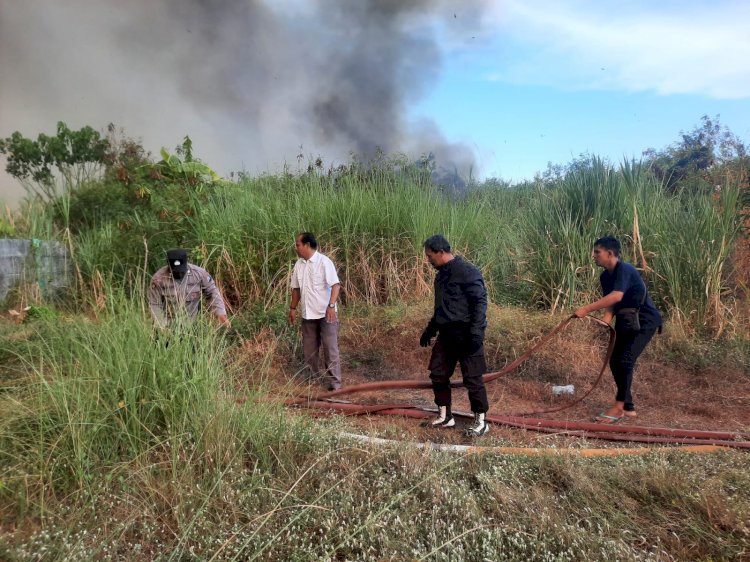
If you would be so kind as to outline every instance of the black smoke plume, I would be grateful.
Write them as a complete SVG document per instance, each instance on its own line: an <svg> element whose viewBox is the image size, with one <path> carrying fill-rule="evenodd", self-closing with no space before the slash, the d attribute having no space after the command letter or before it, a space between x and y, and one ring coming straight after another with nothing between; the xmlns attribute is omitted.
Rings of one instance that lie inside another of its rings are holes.
<svg viewBox="0 0 750 562"><path fill-rule="evenodd" d="M370 0L264 1L254 0L29 0L3 3L0 14L0 136L19 130L28 136L51 131L60 119L72 127L87 125L103 128L110 121L143 139L148 148L173 147L188 133L194 140L198 156L223 173L242 168L252 173L276 169L301 152L310 157L321 155L328 163L345 162L353 155L365 161L377 152L405 152L414 158L431 153L448 175L466 177L475 162L470 147L448 142L433 122L412 123L407 109L436 85L447 44L473 34L481 22L482 3L435 1ZM0 180L5 191L8 178Z"/></svg>

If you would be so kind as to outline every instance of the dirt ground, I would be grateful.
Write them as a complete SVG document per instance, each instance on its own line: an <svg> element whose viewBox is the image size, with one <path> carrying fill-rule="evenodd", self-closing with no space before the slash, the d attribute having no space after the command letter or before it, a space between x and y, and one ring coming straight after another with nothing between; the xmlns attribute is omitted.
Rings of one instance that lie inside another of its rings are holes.
<svg viewBox="0 0 750 562"><path fill-rule="evenodd" d="M634 378L633 391L638 417L621 423L631 425L709 430L727 430L750 434L750 375L739 368L712 368L699 370L662 359L664 345L657 340L650 345L639 361ZM588 390L595 381L606 355L607 331L587 321L575 321L517 369L489 383L487 387L491 414L503 415L537 411L569 404ZM427 366L430 350L418 347L418 339L428 314L427 308L418 306L363 318L343 318L339 342L345 386L376 381L414 379L428 380ZM485 350L490 372L498 371L517 357L561 320L492 307ZM469 421L459 421L456 429L437 430L426 427L421 420L394 416L347 416L343 423L347 431L394 439L439 443L471 443L461 430ZM567 446L580 447L627 446L627 442L611 443L502 427L494 423L489 434L481 438L481 445L553 447ZM558 420L587 421L614 402L615 387L608 367L600 383L586 399L564 410L537 416ZM370 392L343 396L341 400L368 404L405 403L434 408L431 389ZM281 391L313 392L324 390L323 384L306 387L292 374L302 366L300 356L273 367L272 382ZM465 388L453 389L454 411L470 411ZM553 396L552 385L571 385L575 387L574 396ZM254 344L261 350L268 348L261 341ZM453 380L460 380L460 371L457 367Z"/></svg>

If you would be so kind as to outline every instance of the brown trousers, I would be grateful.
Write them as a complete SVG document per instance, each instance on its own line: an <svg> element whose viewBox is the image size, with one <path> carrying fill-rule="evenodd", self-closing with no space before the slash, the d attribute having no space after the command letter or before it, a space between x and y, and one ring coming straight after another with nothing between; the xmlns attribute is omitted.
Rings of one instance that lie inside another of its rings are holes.
<svg viewBox="0 0 750 562"><path fill-rule="evenodd" d="M336 389L342 387L340 358L337 339L339 324L338 320L332 323L327 322L325 318L311 320L302 319L302 328L303 350L305 361L310 371L309 376L316 378L327 375L330 388ZM320 351L322 345L325 357L325 371L320 372Z"/></svg>

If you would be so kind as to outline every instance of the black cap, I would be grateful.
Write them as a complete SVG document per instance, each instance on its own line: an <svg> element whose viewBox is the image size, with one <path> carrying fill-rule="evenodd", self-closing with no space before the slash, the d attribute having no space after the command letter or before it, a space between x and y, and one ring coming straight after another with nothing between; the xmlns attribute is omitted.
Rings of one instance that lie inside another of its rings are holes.
<svg viewBox="0 0 750 562"><path fill-rule="evenodd" d="M171 249L167 251L167 259L170 269L174 272L178 272L183 273L187 272L188 267L187 254L186 249Z"/></svg>

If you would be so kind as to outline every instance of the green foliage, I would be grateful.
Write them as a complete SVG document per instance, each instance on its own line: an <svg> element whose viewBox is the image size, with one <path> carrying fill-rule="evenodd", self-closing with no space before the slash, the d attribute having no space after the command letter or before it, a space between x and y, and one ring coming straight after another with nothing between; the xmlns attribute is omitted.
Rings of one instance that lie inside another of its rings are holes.
<svg viewBox="0 0 750 562"><path fill-rule="evenodd" d="M31 305L26 312L26 320L45 320L47 321L56 319L58 315L54 310L46 306L40 305Z"/></svg>
<svg viewBox="0 0 750 562"><path fill-rule="evenodd" d="M594 300L599 292L598 271L590 260L591 245L595 239L607 234L617 236L623 243L623 259L635 264L642 272L656 301L663 309L688 325L720 333L732 317L725 305L732 300L732 291L727 287L726 266L731 249L741 230L739 191L735 185L724 188L717 200L712 194L685 190L673 195L664 192L659 181L640 163L626 162L616 171L598 159L592 159L588 167L581 167L540 188L522 224L529 262L526 276L534 285L533 302L546 308L554 308Z"/></svg>
<svg viewBox="0 0 750 562"><path fill-rule="evenodd" d="M613 459L583 459L486 454L461 456L416 451L406 448L377 448L328 437L340 422L317 424L313 431L326 436L269 473L239 464L215 471L206 457L188 449L181 450L179 438L153 451L150 459L106 471L93 471L87 484L75 494L45 497L43 525L14 535L7 548L9 558L28 559L42 551L51 559L80 560L299 560L500 560L651 560L655 558L703 560L740 560L746 548L745 517L750 507L746 489L750 483L747 456L738 451L708 455L657 453ZM159 454L178 450L177 462Z"/></svg>
<svg viewBox="0 0 750 562"><path fill-rule="evenodd" d="M106 174L103 181L84 184L68 194L65 207L57 203L56 222L77 235L77 253L82 273L89 278L98 270L125 277L134 266L142 267L145 258L149 268L161 267L165 250L169 247L191 245L190 220L220 182L209 167L193 159L191 141L187 136L179 152L186 154L185 161L163 150L163 161L153 163L143 148L134 140L116 136L115 128L110 124Z"/></svg>
<svg viewBox="0 0 750 562"><path fill-rule="evenodd" d="M101 138L100 134L88 125L74 132L64 122L58 122L56 136L39 134L36 140L25 138L18 130L9 137L0 140L0 153L7 156L6 172L19 180L33 193L51 201L55 197L54 170L59 172L68 185L74 186L95 178L104 163L108 147L107 141Z"/></svg>
<svg viewBox="0 0 750 562"><path fill-rule="evenodd" d="M594 298L598 290L598 273L591 263L591 250L594 240L606 234L622 237L632 219L633 202L622 173L615 170L607 163L597 158L593 158L572 168L558 179L538 186L522 227L528 253L528 277L535 287L532 294L533 304L554 310Z"/></svg>
<svg viewBox="0 0 750 562"><path fill-rule="evenodd" d="M216 275L251 293L251 299L286 294L286 280L293 257L291 243L296 232L307 230L315 232L323 244L323 250L335 259L344 283L346 298L355 301L374 303L409 297L418 281L430 272L423 259L421 243L434 232L444 232L458 249L476 259L480 250L495 251L497 231L485 227L488 217L481 197L447 198L441 189L431 185L420 170L408 168L398 170L384 166L368 170L350 169L329 175L305 174L298 176L266 176L245 180L237 187L219 188L192 219L196 242L205 245L207 261ZM495 264L494 254L483 265Z"/></svg>
<svg viewBox="0 0 750 562"><path fill-rule="evenodd" d="M169 153L166 149L162 148L160 153L162 157L161 161L155 164L155 169L157 169L164 180L174 182L184 182L191 185L214 182L220 180L218 174L205 164L189 159L182 160L176 155Z"/></svg>
<svg viewBox="0 0 750 562"><path fill-rule="evenodd" d="M277 405L253 403L260 388L241 390L248 398L247 406L236 405L232 396L222 401L227 374L223 361L227 343L211 324L200 322L173 326L170 330L154 334L149 320L142 315L142 294L131 300L121 291L107 288L107 307L96 324L79 317L73 321L57 318L36 307L38 321L32 325L36 331L23 350L16 343L14 350L29 376L16 387L6 387L2 407L8 413L0 424L0 466L20 462L38 468L35 477L43 487L36 491L43 495L52 491L48 486L64 492L69 486L87 488L96 467L114 468L119 462L132 462L160 447L190 447L199 463L208 463L210 457L221 463L241 462L245 453L252 455L259 468L268 469L277 461L265 448L280 436L269 434L265 426L281 414ZM5 409L21 400L25 407Z"/></svg>
<svg viewBox="0 0 750 562"><path fill-rule="evenodd" d="M261 302L255 302L233 315L232 320L232 328L243 337L248 338L255 336L264 330L270 330L277 340L290 340L296 338L297 328L288 324L288 306L280 305L270 307Z"/></svg>
<svg viewBox="0 0 750 562"><path fill-rule="evenodd" d="M566 172L560 179L516 187L479 185L459 196L447 196L420 168L384 166L365 169L358 165L324 174L315 169L297 175L245 177L239 185L168 183L162 175L149 181L149 194L142 197L133 183L109 182L84 186L70 196L70 226L77 233L76 252L83 275L92 276L99 270L123 278L146 263L150 272L163 264L163 250L175 245L193 249L193 259L207 267L221 282L228 299L236 305L256 301L274 305L287 298L289 271L294 259L291 242L296 231L313 230L337 264L347 302L381 303L413 298L428 290L432 273L423 260L421 242L430 235L441 231L458 251L482 267L493 299L559 310L597 298L599 272L590 259L591 243L605 234L617 235L624 243L624 258L641 268L659 305L694 326L721 332L731 314L726 305L732 294L727 288L725 263L740 231L738 189L730 186L715 195L687 190L670 195L644 165L627 161L617 169L594 157Z"/></svg>
<svg viewBox="0 0 750 562"><path fill-rule="evenodd" d="M13 238L16 234L15 228L11 222L5 217L0 216L0 238Z"/></svg>
<svg viewBox="0 0 750 562"><path fill-rule="evenodd" d="M692 456L679 450L613 458L531 457L492 453L457 455L401 446L379 447L352 442L339 434L353 429L348 419L340 416L312 421L291 409L283 410L263 386L264 370L253 377L235 367L225 339L206 323L183 327L155 336L140 307L141 298L129 299L116 289L106 286L107 305L95 322L82 316L38 322L17 334L0 323L3 374L11 363L17 374L2 381L0 426L0 506L6 526L25 530L6 533L2 554L9 559L31 559L40 552L59 560L154 560L179 559L252 560L378 560L395 557L429 560L509 560L652 559L657 544L659 556L677 559L737 559L746 547L745 521L749 508L750 462L742 450ZM253 308L244 318L248 335L270 325L277 337L284 337L284 310ZM712 344L693 353L718 355L720 349ZM373 429L402 436L404 427ZM243 406L234 402L238 394L249 399ZM547 315L536 315L533 322L552 320ZM404 308L390 312L403 317ZM679 518L681 533L673 533Z"/></svg>
<svg viewBox="0 0 750 562"><path fill-rule="evenodd" d="M314 425L269 398L263 384L274 352L239 370L228 347L233 336L254 337L268 330L274 344L295 346L296 333L286 322L289 271L294 260L293 234L312 229L339 267L346 299L353 304L402 302L427 293L434 273L425 263L420 242L435 231L445 233L457 251L481 265L494 299L558 309L596 297L598 272L589 259L592 241L610 233L624 240L624 258L640 267L659 303L687 323L720 331L739 292L726 281L727 260L739 230L739 188L729 181L714 193L680 189L670 194L645 166L627 161L617 168L592 156L532 184L512 187L495 180L457 194L432 185L430 168L398 160L326 170L316 162L300 173L241 178L239 185L213 181L204 168L193 168L192 144L187 136L180 150L156 164L132 141L111 142L104 181L80 184L62 204L28 206L21 229L42 235L54 217L69 224L77 268L95 290L94 318L64 318L39 305L36 320L15 333L0 325L0 370L4 375L0 406L0 511L8 525L20 529L0 549L0 557L66 559L377 560L390 557L437 560L482 559L734 559L746 552L748 461L739 452L697 457L663 454L616 459L549 459L487 455L460 457L404 449L378 450L334 438L347 421L333 418ZM163 262L162 249L178 244L192 249L191 259L209 267L237 308L230 338L203 321L155 334L146 312L142 290L148 275ZM676 342L663 344L669 357L689 355L696 365L710 357L746 363L747 346L682 347Z"/></svg>
<svg viewBox="0 0 750 562"><path fill-rule="evenodd" d="M748 150L744 143L726 127L722 127L717 116L712 119L705 115L701 119L701 125L694 127L690 132L681 132L681 140L660 151L649 149L644 152L649 166L668 191L675 191L681 188L702 189L710 189L718 183L723 183L719 178L726 172L726 168L741 168L747 171L748 165Z"/></svg>
<svg viewBox="0 0 750 562"><path fill-rule="evenodd" d="M192 141L187 136L174 155L164 150L162 160L154 164L139 144L127 139L117 139L111 126L105 180L83 184L53 204L56 225L74 234L73 248L83 280L92 279L100 272L125 280L138 271L152 272L163 263L164 250L175 245L190 248L192 259L215 274L232 306L258 301L271 308L288 298L288 278L294 258L291 242L296 231L313 230L339 267L345 302L375 304L417 298L429 291L433 271L424 262L421 242L433 233L444 233L458 252L482 267L493 300L558 310L597 298L599 270L590 262L591 243L604 234L619 236L624 246L623 258L640 268L659 306L686 326L717 333L742 324L734 319L739 293L727 283L729 257L741 231L742 183L729 174L720 188L665 190L652 161L616 165L587 154L526 184L512 187L495 180L473 185L461 192L433 185L431 162L410 162L399 155L325 170L320 158L294 174L241 176L239 184L216 180L215 172L194 158ZM743 150L740 142L707 119L702 129L685 139L683 144L713 147L715 161L726 164ZM36 217L35 232L41 232L48 220L50 208L26 214Z"/></svg>
<svg viewBox="0 0 750 562"><path fill-rule="evenodd" d="M653 219L650 224L653 259L649 262L655 273L650 281L654 289L678 320L685 321L687 325L699 327L720 335L731 316L731 309L739 295L728 284L728 266L731 253L741 234L742 224L740 213L740 189L736 186L727 186L718 193L719 198L707 193L681 193L678 197L668 199L664 204L653 207Z"/></svg>

